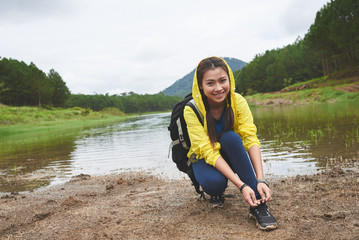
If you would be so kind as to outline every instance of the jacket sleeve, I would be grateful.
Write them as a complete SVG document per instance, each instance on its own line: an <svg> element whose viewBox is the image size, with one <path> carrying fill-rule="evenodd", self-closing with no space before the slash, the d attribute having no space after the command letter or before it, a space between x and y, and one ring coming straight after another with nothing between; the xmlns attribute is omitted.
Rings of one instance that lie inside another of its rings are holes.
<svg viewBox="0 0 359 240"><path fill-rule="evenodd" d="M253 122L253 117L247 102L241 95L237 94L236 95L236 117L238 121L238 124L234 130L237 133L241 136L243 143L244 146L247 152L253 145L261 146L260 145L260 143L256 135L257 131L257 129Z"/></svg>
<svg viewBox="0 0 359 240"><path fill-rule="evenodd" d="M213 166L215 166L217 159L221 156L219 151L221 147L219 143L217 142L212 146L207 132L198 119L192 108L187 105L184 110L184 118L186 122L189 136L191 143L191 148L188 154L188 158L193 153L195 153L198 159L204 158L207 163Z"/></svg>

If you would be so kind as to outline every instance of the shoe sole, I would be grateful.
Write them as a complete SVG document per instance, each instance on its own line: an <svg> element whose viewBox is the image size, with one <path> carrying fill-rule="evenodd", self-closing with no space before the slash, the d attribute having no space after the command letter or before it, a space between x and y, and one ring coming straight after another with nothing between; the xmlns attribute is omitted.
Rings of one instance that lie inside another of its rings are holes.
<svg viewBox="0 0 359 240"><path fill-rule="evenodd" d="M262 227L258 222L255 217L256 216L254 216L250 213L249 212L249 217L254 219L256 222L256 224L257 228L258 228L265 231L273 230L277 228L277 224L272 225L270 226Z"/></svg>
<svg viewBox="0 0 359 240"><path fill-rule="evenodd" d="M223 205L225 204L220 205L216 204L210 204L210 207L213 208L223 208Z"/></svg>

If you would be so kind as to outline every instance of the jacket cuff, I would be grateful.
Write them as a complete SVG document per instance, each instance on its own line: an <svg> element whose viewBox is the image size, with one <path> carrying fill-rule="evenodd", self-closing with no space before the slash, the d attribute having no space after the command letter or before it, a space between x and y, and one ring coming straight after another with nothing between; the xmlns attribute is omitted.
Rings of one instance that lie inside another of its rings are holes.
<svg viewBox="0 0 359 240"><path fill-rule="evenodd" d="M214 168L216 164L216 162L221 155L219 152L215 154L209 158L208 157L206 163L213 166Z"/></svg>

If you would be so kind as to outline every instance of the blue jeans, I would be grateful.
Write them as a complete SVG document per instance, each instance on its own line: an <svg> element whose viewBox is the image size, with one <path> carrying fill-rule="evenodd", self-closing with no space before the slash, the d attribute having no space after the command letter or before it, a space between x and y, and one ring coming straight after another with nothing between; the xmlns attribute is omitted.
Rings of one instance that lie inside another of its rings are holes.
<svg viewBox="0 0 359 240"><path fill-rule="evenodd" d="M221 145L221 156L225 159L232 169L239 177L242 181L251 187L254 191L257 198L260 196L257 190L257 185L256 176L253 169L252 165L243 144L241 137L236 133L232 131L227 131L220 137L219 142ZM228 179L214 167L206 163L204 159L201 159L197 162L192 164L194 174L197 180L201 186L204 192L212 196L219 195L223 194L227 187Z"/></svg>

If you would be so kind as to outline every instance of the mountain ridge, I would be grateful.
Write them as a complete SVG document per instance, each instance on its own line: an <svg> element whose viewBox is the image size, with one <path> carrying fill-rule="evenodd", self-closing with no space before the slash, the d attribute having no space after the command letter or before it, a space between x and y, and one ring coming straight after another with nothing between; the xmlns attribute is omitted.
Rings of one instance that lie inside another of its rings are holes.
<svg viewBox="0 0 359 240"><path fill-rule="evenodd" d="M176 96L183 97L190 93L192 90L192 83L194 74L196 69L193 69L192 71L187 74L183 77L174 82L173 84L162 91L163 94L167 96ZM233 72L242 69L247 63L243 61L236 58L233 58L225 57L222 59L224 59L232 70Z"/></svg>

